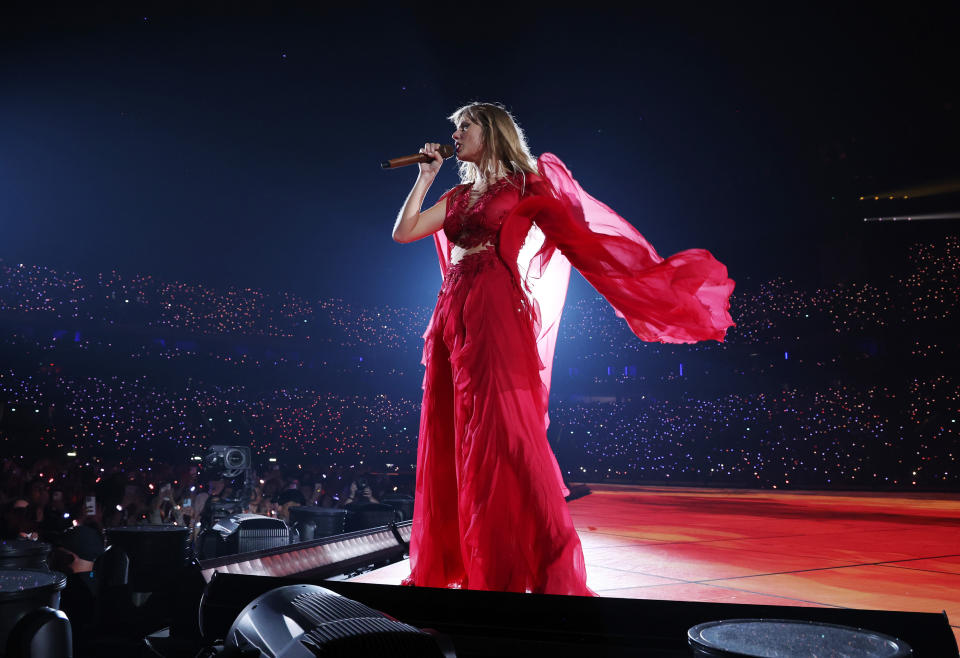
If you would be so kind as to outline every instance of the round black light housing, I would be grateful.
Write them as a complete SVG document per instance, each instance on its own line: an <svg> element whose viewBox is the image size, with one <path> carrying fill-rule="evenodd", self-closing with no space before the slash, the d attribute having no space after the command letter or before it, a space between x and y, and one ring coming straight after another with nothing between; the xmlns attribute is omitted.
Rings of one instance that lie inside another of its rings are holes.
<svg viewBox="0 0 960 658"><path fill-rule="evenodd" d="M443 657L444 653L430 634L398 621L362 604L315 585L303 584L276 588L256 598L244 608L228 632L225 647L240 651L259 650L262 656L290 658L294 657L387 655L397 657Z"/></svg>

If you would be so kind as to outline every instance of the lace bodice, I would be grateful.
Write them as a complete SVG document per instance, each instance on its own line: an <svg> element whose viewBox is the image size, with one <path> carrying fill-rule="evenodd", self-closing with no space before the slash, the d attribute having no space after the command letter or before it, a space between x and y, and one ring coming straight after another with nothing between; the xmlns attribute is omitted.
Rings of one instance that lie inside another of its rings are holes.
<svg viewBox="0 0 960 658"><path fill-rule="evenodd" d="M471 200L471 185L460 185L450 190L443 228L444 233L451 243L465 249L475 248L486 243L497 244L499 230L503 220L521 199L521 187L524 197L535 192L541 182L539 177L531 174L524 175L516 174L498 180L475 199L473 205L468 207Z"/></svg>

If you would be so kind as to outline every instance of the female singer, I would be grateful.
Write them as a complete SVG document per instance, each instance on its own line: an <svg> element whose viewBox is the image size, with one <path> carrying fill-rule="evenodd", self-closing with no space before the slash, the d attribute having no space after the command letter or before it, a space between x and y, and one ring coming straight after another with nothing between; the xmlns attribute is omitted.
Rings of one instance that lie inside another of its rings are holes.
<svg viewBox="0 0 960 658"><path fill-rule="evenodd" d="M546 437L548 396L553 352L571 264L603 295L641 340L677 343L722 339L733 323L727 310L734 285L725 267L706 250L692 248L663 260L628 222L583 191L560 160L549 153L534 160L512 115L498 104L472 103L451 114L461 184L446 192L433 207L421 212L423 200L443 162L438 143L427 143L420 151L433 156L433 162L424 164L393 229L393 239L403 244L433 235L444 279L425 335L423 396L418 443L415 504L410 549L411 575L402 582L409 585L590 596L581 545L564 500L568 492Z"/></svg>

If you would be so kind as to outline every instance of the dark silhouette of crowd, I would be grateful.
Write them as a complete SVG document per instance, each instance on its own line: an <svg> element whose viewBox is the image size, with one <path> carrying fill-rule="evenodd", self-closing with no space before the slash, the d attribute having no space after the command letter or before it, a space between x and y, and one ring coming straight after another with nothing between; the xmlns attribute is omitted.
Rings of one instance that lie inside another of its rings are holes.
<svg viewBox="0 0 960 658"><path fill-rule="evenodd" d="M221 477L218 473L206 474L197 466L161 464L141 465L42 458L33 460L7 457L0 462L0 539L30 539L57 543L62 536L79 527L89 528L102 538L105 528L146 524L173 524L197 530L209 501L232 497L244 483ZM318 465L292 468L272 464L255 470L251 496L243 506L243 512L290 520L290 507L301 505L343 508L364 497L373 501L385 497L412 494L412 481L398 473L397 467L376 472L353 465Z"/></svg>

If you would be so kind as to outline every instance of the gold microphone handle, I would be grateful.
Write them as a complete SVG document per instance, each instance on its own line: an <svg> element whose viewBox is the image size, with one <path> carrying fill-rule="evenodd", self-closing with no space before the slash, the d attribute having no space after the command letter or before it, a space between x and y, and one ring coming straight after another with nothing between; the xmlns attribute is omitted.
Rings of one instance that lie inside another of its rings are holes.
<svg viewBox="0 0 960 658"><path fill-rule="evenodd" d="M418 153L381 162L381 168L388 169L411 165L422 162L428 163L434 160L431 155L424 153ZM453 146L448 144L442 144L438 151L444 159L448 159L454 155L455 151Z"/></svg>

